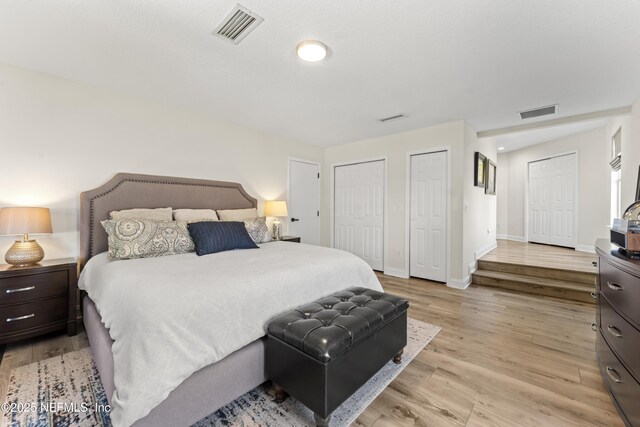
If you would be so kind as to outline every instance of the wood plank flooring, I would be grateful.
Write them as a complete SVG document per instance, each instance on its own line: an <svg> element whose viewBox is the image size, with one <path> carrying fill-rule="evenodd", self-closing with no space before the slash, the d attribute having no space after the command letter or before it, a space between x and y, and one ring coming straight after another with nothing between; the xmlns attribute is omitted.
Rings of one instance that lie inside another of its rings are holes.
<svg viewBox="0 0 640 427"><path fill-rule="evenodd" d="M581 426L624 427L606 391L596 363L594 349L595 333L589 327L595 316L595 306L534 295L513 293L494 288L472 286L465 290L450 289L443 285L416 279L401 279L378 275L386 291L408 298L411 303L410 316L443 327L441 332L361 415L353 425L360 426ZM82 333L72 339L64 335L53 335L7 346L5 355L0 365L0 395L4 401L11 368L87 346L86 334Z"/></svg>
<svg viewBox="0 0 640 427"><path fill-rule="evenodd" d="M532 266L555 269L578 271L597 274L597 269L592 263L598 259L595 254L573 250L573 249L554 246L531 243L524 243L506 240L497 240L497 248L482 257L482 260Z"/></svg>

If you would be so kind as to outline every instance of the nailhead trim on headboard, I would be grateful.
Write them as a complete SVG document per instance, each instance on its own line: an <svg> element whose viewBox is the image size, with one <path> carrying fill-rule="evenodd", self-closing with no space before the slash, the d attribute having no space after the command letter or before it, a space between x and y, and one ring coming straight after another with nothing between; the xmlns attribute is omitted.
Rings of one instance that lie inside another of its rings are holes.
<svg viewBox="0 0 640 427"><path fill-rule="evenodd" d="M201 179L194 183L174 181L177 178L167 177L167 180L158 179L154 179L134 178L129 178L123 177L115 184L107 190L89 198L89 227L88 258L94 257L94 226L95 222L94 217L95 212L94 207L95 200L99 199L111 193L127 182L136 183L168 185L174 185L188 187L222 188L235 190L255 207L257 207L257 200L248 195L244 189L240 184L231 182L227 185L214 181L210 184L203 183ZM132 175L130 174L117 174L111 181L117 180L121 175ZM143 177L145 175L136 175ZM85 258L84 262L88 261Z"/></svg>

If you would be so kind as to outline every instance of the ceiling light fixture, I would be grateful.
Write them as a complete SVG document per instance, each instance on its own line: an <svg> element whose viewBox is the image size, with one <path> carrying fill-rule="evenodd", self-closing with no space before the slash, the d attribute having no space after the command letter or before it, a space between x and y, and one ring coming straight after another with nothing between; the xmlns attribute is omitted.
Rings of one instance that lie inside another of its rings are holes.
<svg viewBox="0 0 640 427"><path fill-rule="evenodd" d="M298 44L296 49L296 53L299 58L304 61L309 62L318 62L323 60L326 58L328 49L326 45L320 41L314 40L307 40Z"/></svg>
<svg viewBox="0 0 640 427"><path fill-rule="evenodd" d="M503 150L506 148L502 146L497 148L499 149L498 150L502 151Z"/></svg>

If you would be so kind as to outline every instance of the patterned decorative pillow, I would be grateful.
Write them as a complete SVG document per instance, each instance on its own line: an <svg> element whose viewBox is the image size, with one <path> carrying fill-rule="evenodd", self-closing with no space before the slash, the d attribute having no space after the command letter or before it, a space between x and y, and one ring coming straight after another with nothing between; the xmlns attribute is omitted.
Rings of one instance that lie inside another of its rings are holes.
<svg viewBox="0 0 640 427"><path fill-rule="evenodd" d="M249 208L247 209L242 209L220 210L217 211L218 216L221 221L241 221L258 218L257 208Z"/></svg>
<svg viewBox="0 0 640 427"><path fill-rule="evenodd" d="M110 217L112 220L133 219L141 219L155 221L173 221L172 212L172 208L168 208L159 208L153 209L141 208L137 208L110 212Z"/></svg>
<svg viewBox="0 0 640 427"><path fill-rule="evenodd" d="M207 221L218 221L218 217L215 210L211 209L177 209L173 211L174 220L180 222L185 222L189 223Z"/></svg>
<svg viewBox="0 0 640 427"><path fill-rule="evenodd" d="M123 219L119 220L107 220L101 222L108 235L108 249L111 259L119 260L139 258L154 257L192 252L195 250L195 245L189 234L186 223L170 221L154 221L142 219Z"/></svg>
<svg viewBox="0 0 640 427"><path fill-rule="evenodd" d="M272 239L269 229L266 223L266 218L260 217L261 218L246 220L243 221L249 235L255 243L263 243L271 241Z"/></svg>

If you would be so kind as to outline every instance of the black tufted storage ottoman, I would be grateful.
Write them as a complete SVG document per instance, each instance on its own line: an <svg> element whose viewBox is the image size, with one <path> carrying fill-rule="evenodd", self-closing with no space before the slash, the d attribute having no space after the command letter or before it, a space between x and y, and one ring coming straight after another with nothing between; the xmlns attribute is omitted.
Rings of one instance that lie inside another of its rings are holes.
<svg viewBox="0 0 640 427"><path fill-rule="evenodd" d="M392 359L400 364L402 352L407 342L407 300L391 295L363 288L351 288L285 313L273 319L268 325L267 356L267 374L274 384L277 401L283 401L287 392L303 403L315 413L315 420L318 426L328 426L330 414L388 362Z"/></svg>

